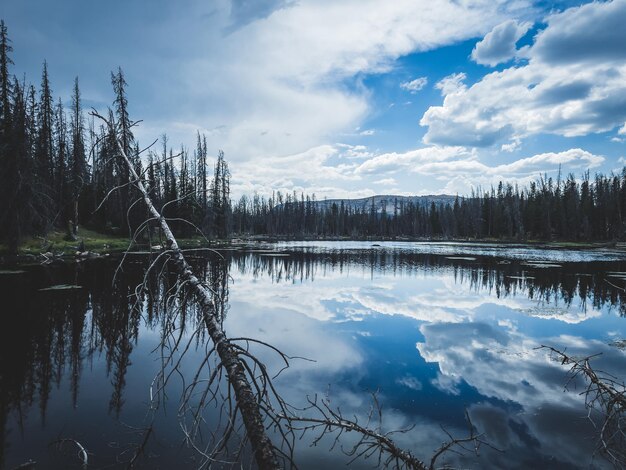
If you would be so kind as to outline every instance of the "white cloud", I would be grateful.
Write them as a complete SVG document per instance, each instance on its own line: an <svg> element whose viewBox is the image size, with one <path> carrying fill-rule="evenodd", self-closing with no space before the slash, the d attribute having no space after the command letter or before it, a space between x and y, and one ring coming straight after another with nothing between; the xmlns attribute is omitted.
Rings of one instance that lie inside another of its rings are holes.
<svg viewBox="0 0 626 470"><path fill-rule="evenodd" d="M614 28L615 23L626 24L626 3L615 1L599 3L595 2L547 17L547 29L538 34L534 45L527 50L529 64L488 74L469 88L456 88L453 93L446 93L442 106L432 106L423 115L420 125L428 127L424 143L488 147L499 142L515 141L533 134L549 133L570 137L612 130L626 121L626 72L624 28Z"/></svg>
<svg viewBox="0 0 626 470"><path fill-rule="evenodd" d="M282 192L303 191L307 188L313 187L316 192L330 181L343 182L360 179L360 176L355 173L358 163L331 163L330 160L334 158L339 159L341 150L354 151L354 147L344 146L321 145L297 154L267 157L263 158L263 166L254 161L236 162L232 163L232 172L233 176L232 187L233 192L237 197L242 193L258 192L262 194L271 194L274 189Z"/></svg>
<svg viewBox="0 0 626 470"><path fill-rule="evenodd" d="M501 145L501 151L507 152L511 153L517 150L521 147L521 139L516 139L510 143Z"/></svg>
<svg viewBox="0 0 626 470"><path fill-rule="evenodd" d="M435 84L435 88L441 90L441 95L446 96L452 94L459 93L465 91L467 88L463 81L467 78L466 74L461 72L462 73L456 73L445 77Z"/></svg>
<svg viewBox="0 0 626 470"><path fill-rule="evenodd" d="M543 174L557 171L559 167L565 172L594 168L604 162L604 157L595 155L580 149L571 149L563 152L539 154L534 156L517 160L511 163L492 166L487 165L477 160L455 160L426 163L415 167L410 171L447 182L440 193L466 195L478 187L487 188L501 181L526 186Z"/></svg>
<svg viewBox="0 0 626 470"><path fill-rule="evenodd" d="M373 181L373 184L385 186L391 186L396 184L396 180L393 178L386 178L375 181Z"/></svg>
<svg viewBox="0 0 626 470"><path fill-rule="evenodd" d="M403 153L387 153L376 156L364 162L355 170L355 174L379 174L384 173L411 172L435 176L440 175L452 176L458 174L497 175L507 179L522 175L536 174L554 169L561 165L570 169L586 169L595 168L604 162L605 158L581 149L571 149L561 152L552 152L540 154L517 160L511 163L493 166L489 166L479 161L477 152L463 147L432 146Z"/></svg>
<svg viewBox="0 0 626 470"><path fill-rule="evenodd" d="M548 27L538 34L533 49L533 56L545 63L562 64L571 63L578 64L582 62L599 64L616 61L623 62L626 58L626 31L623 27L626 20L626 4L620 0L602 2L594 2L551 15L547 19Z"/></svg>
<svg viewBox="0 0 626 470"><path fill-rule="evenodd" d="M297 154L266 157L262 166L254 162L233 162L231 166L233 177L231 190L235 199L244 194L256 193L268 196L275 190L284 193L315 193L318 198L366 197L376 194L376 188L384 187L396 194L452 194L469 195L473 189L480 187L487 188L502 181L522 186L527 185L545 173L554 174L560 167L563 173L577 173L598 167L606 161L604 157L579 148L574 148L559 152L550 152L534 155L498 165L490 165L483 162L485 156L476 149L448 146L431 146L403 152L377 153L362 145L335 144L318 146ZM415 179L413 175L427 176L431 186L420 191L412 184L410 192L403 190L403 181Z"/></svg>
<svg viewBox="0 0 626 470"><path fill-rule="evenodd" d="M543 171L548 168L560 165L566 165L570 168L594 168L600 165L604 161L604 157L595 155L581 149L572 149L562 152L554 153L554 152L539 154L531 157L518 160L510 164L496 166L494 171L510 174L514 174Z"/></svg>
<svg viewBox="0 0 626 470"><path fill-rule="evenodd" d="M502 181L523 186L537 179L540 174L557 172L560 166L564 173L582 171L599 167L605 161L605 157L577 148L559 152L549 152L519 159L509 163L491 166L483 163L477 150L459 147L432 146L401 153L386 153L375 156L365 161L354 170L355 174L360 175L364 180L369 175L398 175L415 174L427 176L430 180L442 182L438 189L422 191L423 194L453 194L468 195L478 187L487 188Z"/></svg>
<svg viewBox="0 0 626 470"><path fill-rule="evenodd" d="M433 162L443 161L455 158L469 158L474 154L466 148L460 147L431 146L402 153L386 153L375 156L364 162L354 171L358 174L370 174L393 173L407 170L411 171L419 165L429 164Z"/></svg>
<svg viewBox="0 0 626 470"><path fill-rule="evenodd" d="M519 39L526 34L532 25L529 23L519 23L514 20L508 20L498 25L481 40L476 45L472 52L471 56L474 61L480 64L494 66L502 62L505 62L512 58L516 55L516 44Z"/></svg>
<svg viewBox="0 0 626 470"><path fill-rule="evenodd" d="M419 77L413 80L401 83L400 86L403 89L413 94L421 90L427 85L428 81L427 77Z"/></svg>
<svg viewBox="0 0 626 470"><path fill-rule="evenodd" d="M328 142L358 126L371 110L369 92L357 79L357 75L389 71L397 58L413 52L430 50L483 34L512 14L524 14L530 9L526 3L513 5L505 1L471 0L460 2L449 0L434 2L406 0L384 3L373 0L350 0L343 2L323 2L303 0L299 2L274 1L272 8L249 7L246 2L241 3L233 14L229 2L219 2L202 15L204 23L187 23L184 29L190 33L174 42L185 49L189 59L175 64L160 61L142 69L143 77L159 77L162 90L163 78L167 79L167 89L175 91L168 99L155 89L151 108L168 109L161 121L149 120L151 128L141 132L147 138L168 129L174 142L191 140L187 133L169 131L171 120L183 121L199 128L223 127L220 136L210 136L209 149L223 148L230 161L299 153ZM179 19L168 19L168 25L178 24ZM346 80L357 85L346 87Z"/></svg>

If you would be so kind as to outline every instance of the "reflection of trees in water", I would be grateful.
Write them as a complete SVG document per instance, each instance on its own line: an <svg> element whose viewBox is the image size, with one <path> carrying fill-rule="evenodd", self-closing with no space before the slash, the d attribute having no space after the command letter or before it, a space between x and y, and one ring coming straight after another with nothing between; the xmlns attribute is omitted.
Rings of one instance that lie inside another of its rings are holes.
<svg viewBox="0 0 626 470"><path fill-rule="evenodd" d="M60 384L64 376L69 376L74 407L78 401L80 377L85 361L91 361L95 354L104 354L112 389L108 410L117 417L123 407L126 376L141 326L165 330L174 327L182 332L194 328L201 321L195 308L188 303L174 276L155 268L143 279L148 263L143 259L130 259L112 282L116 264L104 261L89 263L33 268L25 275L5 276L0 286L0 293L6 307L0 339L0 465L8 432L7 425L9 413L15 413L18 425L36 403L44 421L51 391ZM566 307L579 298L583 307L588 301L596 308L610 306L624 315L624 292L605 281L606 270L620 271L626 268L619 263L572 264L559 268L534 268L517 261L505 262L492 258L473 260L455 260L433 255L414 254L390 250L316 252L290 251L288 256L269 256L263 253L226 252L223 259L214 255L209 260L198 256L191 260L195 270L211 289L222 320L228 311L229 268L245 275L269 277L275 283L314 281L317 277L334 272L352 272L409 276L424 272L452 274L455 281L477 291L487 291L496 296L523 295L546 302L562 302ZM52 284L81 285L83 289L51 291L36 291ZM207 339L198 333L196 345L204 344ZM145 289L136 289L145 281Z"/></svg>
<svg viewBox="0 0 626 470"><path fill-rule="evenodd" d="M42 422L45 422L47 407L52 387L60 385L66 366L71 374L72 399L75 406L78 395L78 384L83 357L85 316L89 303L88 290L73 290L54 292L32 292L32 285L42 287L48 284L44 272L38 272L34 278L10 276L4 278L0 288L0 293L6 308L0 335L0 421L2 428L0 439L4 440L8 431L6 425L9 412L15 412L20 426L37 395ZM71 273L65 273L65 283L74 284ZM5 448L3 444L0 448L0 457Z"/></svg>
<svg viewBox="0 0 626 470"><path fill-rule="evenodd" d="M460 257L454 260L444 256L411 253L391 250L331 250L320 253L303 251L284 251L290 256L271 256L266 254L242 253L231 253L231 262L234 270L255 277L266 276L276 283L283 282L314 281L317 276L323 276L332 272L342 273L346 270L383 274L408 277L425 272L451 274L457 284L466 285L476 292L485 291L499 298L515 295L520 295L546 303L559 303L568 308L578 298L583 309L590 303L593 308L609 307L617 310L621 316L626 316L626 292L616 287L607 276L607 272L626 270L626 263L567 263L557 267L539 267L532 263L527 264L519 260L506 260L488 257Z"/></svg>
<svg viewBox="0 0 626 470"><path fill-rule="evenodd" d="M118 417L122 408L127 373L142 323L152 329L171 324L171 316L176 315L181 331L198 323L196 311L184 302L183 292L177 289L176 276L161 272L161 265L151 271L146 279L145 289L137 289L142 284L147 266L146 260L130 260L114 277L116 264L104 261L33 268L26 275L5 276L0 284L0 294L5 306L0 338L0 467L3 461L9 413L15 413L17 422L20 426L33 404L39 405L41 420L45 423L47 407L52 389L60 386L62 378L67 375L71 386L72 402L75 407L79 396L79 384L84 361L92 361L94 354L104 354L107 372L112 386L109 411ZM215 294L215 300L220 309L220 319L225 317L228 307L228 271L226 263L214 261L210 264L197 258L196 272L202 276ZM38 291L53 284L80 285L82 289Z"/></svg>

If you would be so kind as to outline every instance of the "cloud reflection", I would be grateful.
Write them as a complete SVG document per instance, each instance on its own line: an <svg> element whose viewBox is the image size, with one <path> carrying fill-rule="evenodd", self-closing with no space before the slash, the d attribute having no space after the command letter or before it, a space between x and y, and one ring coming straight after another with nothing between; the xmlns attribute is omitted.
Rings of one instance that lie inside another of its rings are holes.
<svg viewBox="0 0 626 470"><path fill-rule="evenodd" d="M505 449L504 455L485 448L479 463L480 468L589 468L594 448L594 427L586 416L583 400L578 393L585 386L579 382L570 382L571 391L564 391L568 371L550 359L545 351L534 348L547 343L579 355L603 354L600 367L618 372L625 362L626 354L595 335L601 322L613 321L612 336L623 334L624 328L615 316L608 316L601 304L564 302L558 291L542 297L533 287L532 277L510 289L481 288L471 282L472 276L462 275L450 267L413 273L400 270L359 269L360 264L345 262L342 271L317 267L314 279L286 277L290 282L278 282L258 271L256 276L245 272L236 278L231 299L245 298L245 303L234 300L229 322L237 327L261 334L263 339L320 361L317 365L296 366L295 380L284 380L284 391L296 400L304 394L323 391L326 384L331 383L333 403L360 416L367 405L364 383L382 385L381 400L390 416L387 429L417 423L416 430L402 437L407 446L428 455L443 439L437 419L424 410L421 403L428 403L434 413L453 396L456 404L448 413L458 413L445 427L456 435L464 435L461 404L465 404L474 423L494 446ZM413 357L398 351L411 337L416 348ZM415 322L415 333L405 328L399 336L393 324ZM478 465L475 460L453 457L449 462L472 467ZM263 324L282 325L269 334ZM602 469L604 464L600 461L593 464ZM254 309L254 314L238 313Z"/></svg>

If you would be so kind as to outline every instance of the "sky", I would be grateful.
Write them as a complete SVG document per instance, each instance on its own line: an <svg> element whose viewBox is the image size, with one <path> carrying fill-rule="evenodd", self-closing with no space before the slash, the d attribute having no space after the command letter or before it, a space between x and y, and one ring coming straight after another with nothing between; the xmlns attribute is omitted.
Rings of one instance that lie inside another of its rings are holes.
<svg viewBox="0 0 626 470"><path fill-rule="evenodd" d="M13 44L13 73L39 86L43 61L47 60L54 96L69 104L74 76L79 76L84 108L106 109L114 100L109 74L120 66L126 75L130 117L141 121L134 135L146 146L165 132L173 146L194 149L197 131L206 134L210 156L223 149L232 174L231 196L293 192L315 193L318 199L375 195L471 194L472 189L487 188L501 180L524 185L542 176L573 175L620 172L626 161L626 13L626 0L595 2L508 0L182 0L108 0L104 2L77 0L1 0L0 10Z"/></svg>

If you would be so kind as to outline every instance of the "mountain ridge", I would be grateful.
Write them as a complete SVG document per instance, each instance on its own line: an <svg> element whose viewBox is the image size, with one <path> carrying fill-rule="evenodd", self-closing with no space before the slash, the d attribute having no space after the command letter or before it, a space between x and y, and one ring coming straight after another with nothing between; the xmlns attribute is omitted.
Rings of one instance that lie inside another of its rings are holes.
<svg viewBox="0 0 626 470"><path fill-rule="evenodd" d="M373 204L377 212L382 212L384 207L385 211L389 214L393 213L396 209L400 210L400 207L409 203L419 206L428 206L434 202L437 206L441 204L453 204L457 196L453 195L427 195L415 196L387 195L383 194L360 198L353 199L349 198L338 198L319 200L315 201L315 204L318 209L330 209L334 203L338 206L343 202L345 208L350 208L354 210L366 211L370 211Z"/></svg>

